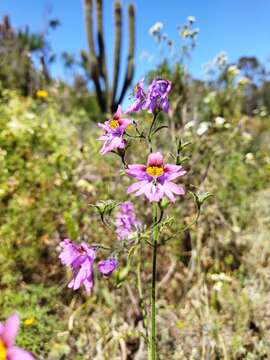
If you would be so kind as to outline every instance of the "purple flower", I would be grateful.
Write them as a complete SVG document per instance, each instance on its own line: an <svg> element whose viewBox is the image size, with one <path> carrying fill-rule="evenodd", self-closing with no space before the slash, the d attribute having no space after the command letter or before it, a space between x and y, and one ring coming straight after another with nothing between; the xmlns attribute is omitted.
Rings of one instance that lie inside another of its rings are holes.
<svg viewBox="0 0 270 360"><path fill-rule="evenodd" d="M103 260L98 263L98 269L102 275L103 274L105 276L109 276L114 272L118 265L117 260L113 258L108 258L110 259Z"/></svg>
<svg viewBox="0 0 270 360"><path fill-rule="evenodd" d="M139 181L130 186L127 191L129 193L133 193L137 196L144 194L150 202L159 202L164 196L168 197L170 201L175 202L176 199L174 195L184 195L185 192L182 186L179 186L171 181L183 175L187 172L181 166L170 164L165 164L161 153L157 152L149 155L148 158L147 165L136 164L130 165L126 171L126 175L133 177Z"/></svg>
<svg viewBox="0 0 270 360"><path fill-rule="evenodd" d="M61 246L62 250L59 256L60 259L62 264L67 266L71 267L74 261L80 254L78 245L74 243L69 239L64 239L60 244L60 248Z"/></svg>
<svg viewBox="0 0 270 360"><path fill-rule="evenodd" d="M120 210L117 212L116 217L116 224L117 230L116 228L117 239L120 240L128 240L131 235L136 231L141 224L139 221L137 221L133 206L133 204L129 201L125 202L120 205Z"/></svg>
<svg viewBox="0 0 270 360"><path fill-rule="evenodd" d="M0 360L34 360L33 356L29 353L20 348L13 345L17 333L19 329L19 318L17 314L13 314L8 318L4 324L0 324Z"/></svg>
<svg viewBox="0 0 270 360"><path fill-rule="evenodd" d="M89 247L86 243L82 243L78 245L72 242L68 239L66 239L60 243L62 250L59 257L63 265L69 266L72 270L73 275L72 279L68 285L68 287L74 290L79 289L83 284L85 288L88 295L91 293L94 284L93 273L93 267L94 261L96 254L96 250Z"/></svg>
<svg viewBox="0 0 270 360"><path fill-rule="evenodd" d="M168 113L169 109L169 106L168 95L171 89L171 82L167 80L158 79L154 79L150 85L148 89L147 98L147 100L144 106L150 113L154 113L157 110L162 110L167 113Z"/></svg>
<svg viewBox="0 0 270 360"><path fill-rule="evenodd" d="M126 147L126 142L123 137L126 129L132 122L130 119L125 119L121 117L122 115L121 110L121 106L119 105L117 110L112 119L107 120L104 124L102 123L98 123L99 127L104 130L104 134L96 139L98 140L105 141L100 152L103 155L115 149L122 149Z"/></svg>
<svg viewBox="0 0 270 360"><path fill-rule="evenodd" d="M136 85L134 90L135 96L135 100L127 110L126 112L127 114L130 113L137 112L145 108L146 100L146 94L144 90L144 78L142 78Z"/></svg>

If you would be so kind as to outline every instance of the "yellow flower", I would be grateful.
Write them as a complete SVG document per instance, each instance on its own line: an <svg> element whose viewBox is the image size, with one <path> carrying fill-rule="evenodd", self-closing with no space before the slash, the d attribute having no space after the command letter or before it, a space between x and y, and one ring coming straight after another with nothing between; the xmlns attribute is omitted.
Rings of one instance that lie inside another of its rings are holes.
<svg viewBox="0 0 270 360"><path fill-rule="evenodd" d="M40 91L39 89L36 93L36 96L40 98L47 98L48 96L48 92L45 90L40 89Z"/></svg>
<svg viewBox="0 0 270 360"><path fill-rule="evenodd" d="M30 317L32 318L27 318L24 322L25 325L28 326L32 326L36 321L34 317Z"/></svg>

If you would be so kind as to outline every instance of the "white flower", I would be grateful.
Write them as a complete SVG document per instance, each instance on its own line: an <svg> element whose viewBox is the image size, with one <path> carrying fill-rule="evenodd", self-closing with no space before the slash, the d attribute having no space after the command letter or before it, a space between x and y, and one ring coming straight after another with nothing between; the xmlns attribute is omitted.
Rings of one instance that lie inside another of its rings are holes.
<svg viewBox="0 0 270 360"><path fill-rule="evenodd" d="M203 99L205 100L203 100L205 104L209 104L210 103L214 100L216 96L216 92L215 91L211 91L211 93L210 91L208 95L207 93L207 96Z"/></svg>
<svg viewBox="0 0 270 360"><path fill-rule="evenodd" d="M252 140L252 135L249 133L245 131L242 133L242 136L244 140L244 141L249 142Z"/></svg>
<svg viewBox="0 0 270 360"><path fill-rule="evenodd" d="M188 23L189 21L192 25L196 20L197 19L193 16L188 16L187 21L188 19Z"/></svg>
<svg viewBox="0 0 270 360"><path fill-rule="evenodd" d="M223 285L224 284L220 281L219 281L215 283L213 287L213 290L217 292L218 292L222 289Z"/></svg>
<svg viewBox="0 0 270 360"><path fill-rule="evenodd" d="M240 71L236 65L230 65L227 70L228 74L232 76L236 76L239 75Z"/></svg>
<svg viewBox="0 0 270 360"><path fill-rule="evenodd" d="M246 77L243 77L239 79L238 84L238 85L243 86L250 84L251 80L250 79Z"/></svg>
<svg viewBox="0 0 270 360"><path fill-rule="evenodd" d="M245 162L249 164L254 164L255 162L255 157L253 153L250 152L246 154L245 157Z"/></svg>
<svg viewBox="0 0 270 360"><path fill-rule="evenodd" d="M232 278L226 274L222 272L223 273L215 273L210 275L211 280L218 282L218 281L227 282L231 282L232 280Z"/></svg>
<svg viewBox="0 0 270 360"><path fill-rule="evenodd" d="M225 123L225 119L222 117L219 116L215 118L215 124L219 126L221 126Z"/></svg>
<svg viewBox="0 0 270 360"><path fill-rule="evenodd" d="M163 23L161 22L156 22L149 30L149 34L152 36L157 35L155 34L160 33L163 28Z"/></svg>
<svg viewBox="0 0 270 360"><path fill-rule="evenodd" d="M197 134L198 136L202 136L209 128L209 123L205 122L201 122L197 130Z"/></svg>
<svg viewBox="0 0 270 360"><path fill-rule="evenodd" d="M194 122L193 120L188 122L184 125L184 129L189 129L195 126L195 120Z"/></svg>

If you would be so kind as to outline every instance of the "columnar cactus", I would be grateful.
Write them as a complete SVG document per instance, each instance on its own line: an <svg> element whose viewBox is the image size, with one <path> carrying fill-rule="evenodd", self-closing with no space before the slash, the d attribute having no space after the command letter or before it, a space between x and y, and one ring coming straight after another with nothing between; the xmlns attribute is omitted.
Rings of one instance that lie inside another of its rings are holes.
<svg viewBox="0 0 270 360"><path fill-rule="evenodd" d="M134 7L131 3L128 8L129 28L129 41L126 71L122 89L119 89L120 68L121 62L122 36L122 6L120 1L116 0L114 6L115 28L114 59L112 82L111 87L109 84L109 77L106 62L106 58L104 41L103 22L103 0L96 0L96 32L95 34L93 18L94 8L94 0L84 0L84 6L87 38L88 44L88 55L84 50L81 54L89 76L93 81L98 102L100 109L103 113L115 111L118 105L123 99L128 88L132 81L134 73L134 61L135 39L135 11ZM97 46L97 50L95 47L95 41ZM97 36L97 42L94 37ZM119 92L119 97L116 96Z"/></svg>

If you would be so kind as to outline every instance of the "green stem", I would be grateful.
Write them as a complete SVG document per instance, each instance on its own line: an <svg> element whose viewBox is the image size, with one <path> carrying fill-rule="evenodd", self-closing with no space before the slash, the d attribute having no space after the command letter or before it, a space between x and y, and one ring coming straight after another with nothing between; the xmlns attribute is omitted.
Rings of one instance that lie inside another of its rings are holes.
<svg viewBox="0 0 270 360"><path fill-rule="evenodd" d="M147 138L148 140L150 151L151 152L153 151L152 144L152 132L154 128L154 126L156 122L159 112L160 111L156 112L155 111L154 116L150 127Z"/></svg>
<svg viewBox="0 0 270 360"><path fill-rule="evenodd" d="M151 328L152 326L151 333L151 360L155 360L157 359L156 355L157 351L156 336L156 266L157 260L158 238L158 226L157 221L158 215L157 204L154 204L153 209L153 237L152 241L153 245L152 262L152 275L151 298Z"/></svg>
<svg viewBox="0 0 270 360"><path fill-rule="evenodd" d="M147 313L146 313L144 300L142 286L141 278L141 274L142 254L142 249L140 245L140 256L139 261L137 267L137 285L139 296L139 305L142 317L143 318L142 321L145 332L145 339L147 347L148 349L149 344L148 325Z"/></svg>

